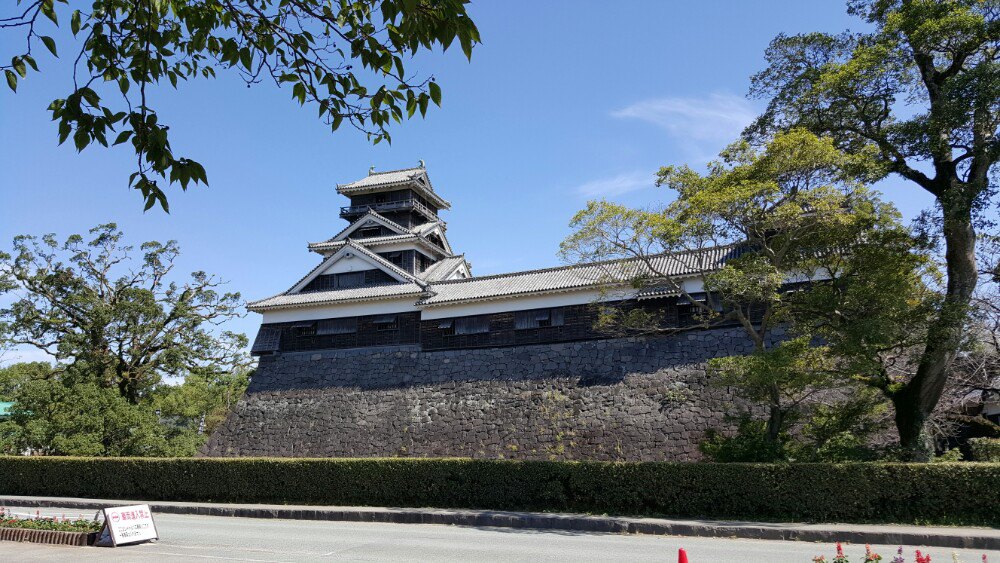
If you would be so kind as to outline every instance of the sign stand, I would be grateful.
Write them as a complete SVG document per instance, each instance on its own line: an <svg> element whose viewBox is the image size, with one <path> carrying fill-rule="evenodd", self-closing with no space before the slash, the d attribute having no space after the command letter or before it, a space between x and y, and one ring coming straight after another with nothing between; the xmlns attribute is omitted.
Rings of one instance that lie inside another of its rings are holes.
<svg viewBox="0 0 1000 563"><path fill-rule="evenodd" d="M103 510L104 518L104 524L94 545L100 547L117 547L122 545L142 543L159 539L151 512L148 505L134 505L130 506L107 508Z"/></svg>

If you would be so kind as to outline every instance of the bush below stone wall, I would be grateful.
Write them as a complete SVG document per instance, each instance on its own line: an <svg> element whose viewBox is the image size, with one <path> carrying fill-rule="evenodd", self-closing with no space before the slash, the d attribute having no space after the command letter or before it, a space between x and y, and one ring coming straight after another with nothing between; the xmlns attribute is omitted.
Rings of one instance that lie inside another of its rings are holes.
<svg viewBox="0 0 1000 563"><path fill-rule="evenodd" d="M762 464L562 462L454 459L308 459L244 458L230 459L48 458L0 457L0 494L155 500L493 509L769 520L864 522L868 521L1000 525L1000 463L876 464Z"/></svg>

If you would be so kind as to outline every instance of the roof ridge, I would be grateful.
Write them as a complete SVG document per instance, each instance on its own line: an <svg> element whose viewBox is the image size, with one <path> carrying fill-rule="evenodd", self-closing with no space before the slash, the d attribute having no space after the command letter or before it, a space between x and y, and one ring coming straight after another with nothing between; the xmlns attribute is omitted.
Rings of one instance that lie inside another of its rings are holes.
<svg viewBox="0 0 1000 563"><path fill-rule="evenodd" d="M400 234L384 235L359 239L350 239L348 240L363 241L367 244L374 242L380 242L383 240L407 238L420 238L418 234L414 233L404 233ZM342 240L328 240L312 243L308 243L309 248L331 245L343 245L347 239Z"/></svg>
<svg viewBox="0 0 1000 563"><path fill-rule="evenodd" d="M599 261L536 269L481 276L475 276L454 280L443 280L434 284L447 284L471 282L474 281L496 279L521 275L540 273L544 273L563 270L620 263L637 260L639 258L618 258ZM663 252L650 255L647 258L653 258L671 255L693 254L698 250L688 250L677 252ZM733 243L729 244L710 247L702 250L719 250L739 246L743 243Z"/></svg>
<svg viewBox="0 0 1000 563"><path fill-rule="evenodd" d="M426 170L426 168L419 166L411 167L393 170L381 171L377 171L371 172L367 175L369 176L394 173L409 171L414 170L414 171L419 170Z"/></svg>
<svg viewBox="0 0 1000 563"><path fill-rule="evenodd" d="M405 168L401 169L371 173L360 179L350 182L342 184L338 182L336 185L338 189L351 186L351 184L356 184L374 176L393 174L414 171L420 171L426 175L426 168ZM391 182L387 182L388 184L397 183L401 183L413 180L417 174L411 174L408 178ZM429 190L433 192L432 188L428 186Z"/></svg>
<svg viewBox="0 0 1000 563"><path fill-rule="evenodd" d="M389 219L370 208L361 216L332 237L323 242L339 242L335 240L356 225L369 216L373 216L387 223L390 228L396 227L403 232L399 234L410 232L407 228Z"/></svg>

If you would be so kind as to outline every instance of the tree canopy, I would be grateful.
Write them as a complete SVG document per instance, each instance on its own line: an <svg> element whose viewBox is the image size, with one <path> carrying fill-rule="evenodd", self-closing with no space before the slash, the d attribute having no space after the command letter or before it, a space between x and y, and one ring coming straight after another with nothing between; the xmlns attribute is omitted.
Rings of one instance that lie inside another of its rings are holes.
<svg viewBox="0 0 1000 563"><path fill-rule="evenodd" d="M934 410L947 383L949 367L961 347L966 319L978 280L976 260L976 223L995 195L993 179L1000 154L1000 60L1000 6L993 0L850 0L848 10L874 28L861 33L779 35L766 51L767 68L753 77L751 93L768 100L767 110L746 132L752 139L767 139L776 132L799 126L834 139L838 147L852 154L870 153L884 176L895 173L936 197L939 212L936 221L943 236L946 280L944 298L934 320L927 325L919 362L892 394L902 444L921 459L928 455L924 424Z"/></svg>
<svg viewBox="0 0 1000 563"><path fill-rule="evenodd" d="M219 324L241 315L242 301L238 293L222 292L219 278L195 271L186 282L179 281L174 270L180 250L176 242L146 242L137 249L125 243L123 234L113 223L92 228L88 237L73 234L60 243L54 235L15 237L13 255L0 253L0 294L7 293L13 302L0 310L0 344L37 348L51 356L53 363L16 364L0 371L0 396L15 403L11 420L4 422L0 435L5 451L84 455L191 455L241 396L252 369L245 335L219 330Z"/></svg>
<svg viewBox="0 0 1000 563"><path fill-rule="evenodd" d="M301 104L314 104L321 119L336 131L345 121L363 132L375 143L390 139L388 126L418 112L424 116L430 103L441 105L441 87L430 77L420 75L408 67L411 57L422 49L447 48L457 40L468 58L479 41L479 32L466 11L467 0L231 0L96 0L79 9L70 6L68 0L19 0L0 11L0 30L11 53L10 63L0 63L10 90L41 68L36 58L42 49L54 56L73 56L72 85L66 96L52 101L49 108L57 125L60 144L71 138L79 151L94 143L104 146L131 143L136 155L136 168L128 184L141 192L147 210L158 203L165 210L169 209L162 181L186 189L191 182L208 184L205 167L188 157L176 155L169 141L169 127L153 107L152 88L167 81L173 88L190 79L215 78L217 70L236 73L250 86L266 81L291 87L291 97ZM45 29L68 24L72 40Z"/></svg>
<svg viewBox="0 0 1000 563"><path fill-rule="evenodd" d="M925 317L923 282L927 259L913 251L913 242L897 211L862 182L874 174L867 154L851 155L838 150L833 141L796 128L776 135L760 150L743 141L732 145L702 174L686 166L661 168L658 183L677 194L672 202L659 209L635 209L604 201L592 202L573 219L574 232L561 246L567 260L586 262L619 259L642 265L634 270L633 285L662 288L693 306L701 328L736 322L755 345L752 355L727 357L710 362L725 384L739 388L745 398L765 405L769 413L764 435L776 443L807 399L832 385L883 373L882 354L908 347L907 332ZM612 322L644 332L671 332L693 328L682 326L663 328L656 316L639 311L621 312L612 309ZM697 277L705 297L694 296L689 274L673 275L677 261L703 269L721 246L733 254L721 269L707 269ZM844 358L858 356L859 341L877 365L844 362ZM823 336L828 344L819 346L813 338ZM783 338L773 334L777 327L783 327Z"/></svg>

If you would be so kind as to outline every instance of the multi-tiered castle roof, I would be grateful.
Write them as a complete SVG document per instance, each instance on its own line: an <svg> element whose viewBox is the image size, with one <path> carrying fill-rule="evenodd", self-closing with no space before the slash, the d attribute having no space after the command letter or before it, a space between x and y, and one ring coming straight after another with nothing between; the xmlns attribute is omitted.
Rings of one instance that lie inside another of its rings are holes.
<svg viewBox="0 0 1000 563"><path fill-rule="evenodd" d="M269 353L283 349L282 339L303 338L314 348L333 345L335 335L359 333L358 323L373 323L382 329L378 338L353 337L336 346L407 343L435 329L450 331L447 319L434 326L435 319L482 318L477 330L490 326L489 316L517 311L538 311L560 320L565 306L584 306L593 302L610 282L631 280L643 265L623 262L560 267L473 278L470 263L453 249L447 237L447 224L438 215L451 205L435 191L422 161L420 167L382 172L371 170L365 178L337 186L338 193L350 199L349 205L340 208L340 215L349 225L328 239L307 244L309 250L321 255L320 263L283 293L249 303L248 308L264 315L264 325L254 345L254 353ZM675 278L694 277L720 267L737 252L733 247L721 247L693 256L669 255L653 258L662 262L656 269ZM672 294L654 289L628 292L628 299L661 299ZM410 337L389 338L393 330L406 331L397 324L400 319L412 319L416 324Z"/></svg>

